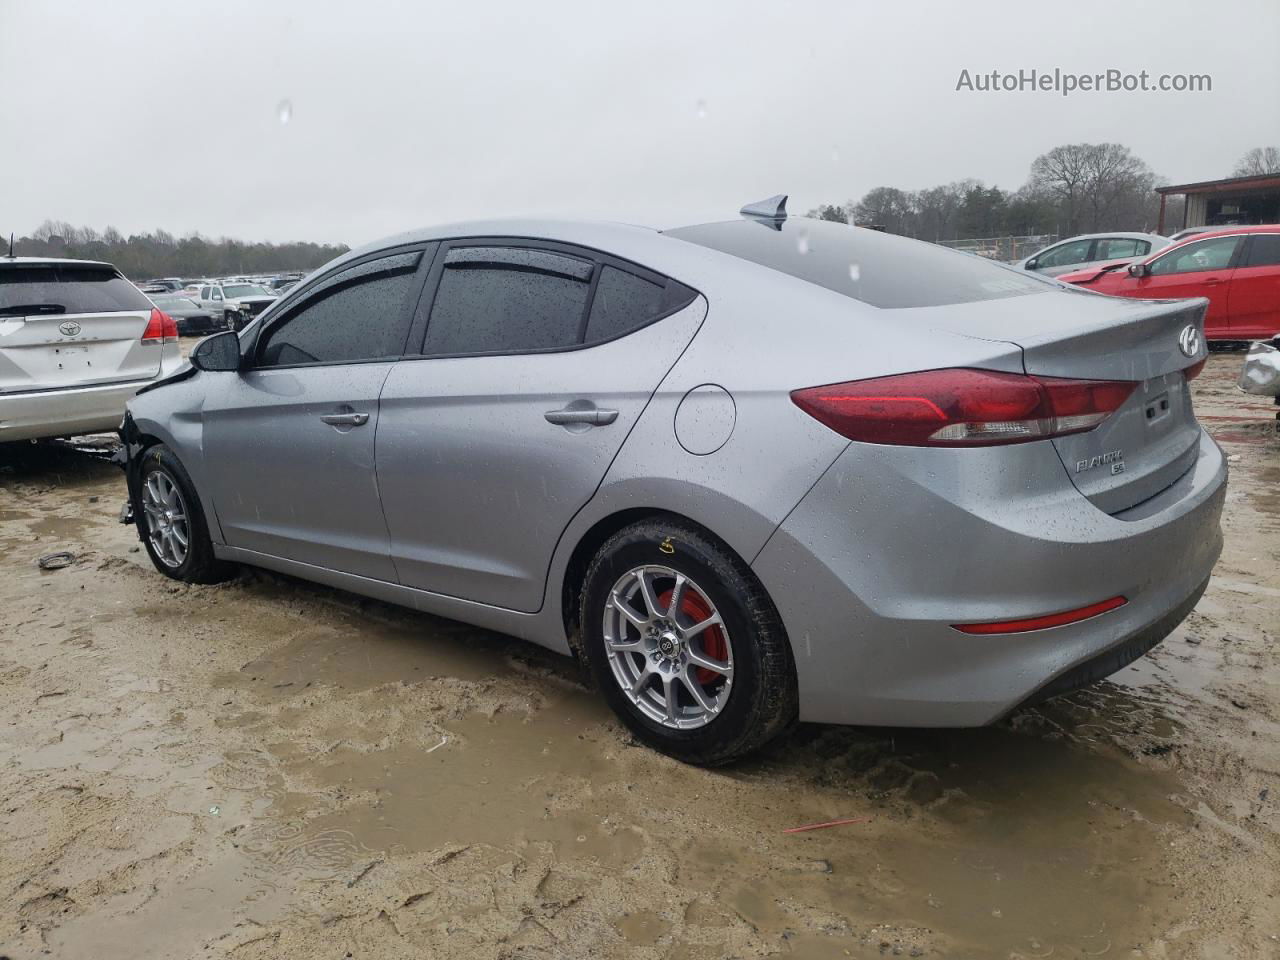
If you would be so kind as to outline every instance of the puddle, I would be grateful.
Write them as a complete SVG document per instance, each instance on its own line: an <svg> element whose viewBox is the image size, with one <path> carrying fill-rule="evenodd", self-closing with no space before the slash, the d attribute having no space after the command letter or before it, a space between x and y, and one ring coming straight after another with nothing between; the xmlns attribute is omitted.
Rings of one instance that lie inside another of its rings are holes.
<svg viewBox="0 0 1280 960"><path fill-rule="evenodd" d="M370 751L344 746L314 757L287 740L267 747L288 775L315 790L281 797L267 813L278 821L301 822L308 842L341 832L363 851L377 851L389 856L433 850L453 845L511 846L527 841L550 841L562 860L581 858L620 867L632 861L644 847L643 834L598 805L582 804L580 797L598 792L614 779L611 767L596 750L584 749L575 732L604 720L604 711L585 693L552 702L532 716L504 713L491 718L474 713L447 727L442 745L437 737L431 750L413 741Z"/></svg>

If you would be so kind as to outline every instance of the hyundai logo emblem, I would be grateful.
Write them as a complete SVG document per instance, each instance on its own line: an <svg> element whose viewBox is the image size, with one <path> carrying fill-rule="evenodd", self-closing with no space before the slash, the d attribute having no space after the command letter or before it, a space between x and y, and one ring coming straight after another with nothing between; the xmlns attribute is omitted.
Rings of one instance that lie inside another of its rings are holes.
<svg viewBox="0 0 1280 960"><path fill-rule="evenodd" d="M1201 347L1201 336L1196 326L1188 324L1179 334L1178 343L1181 351L1187 358L1192 358L1197 355Z"/></svg>
<svg viewBox="0 0 1280 960"><path fill-rule="evenodd" d="M58 329L64 336L71 337L77 336L82 330L81 324L72 320L63 322L59 325Z"/></svg>

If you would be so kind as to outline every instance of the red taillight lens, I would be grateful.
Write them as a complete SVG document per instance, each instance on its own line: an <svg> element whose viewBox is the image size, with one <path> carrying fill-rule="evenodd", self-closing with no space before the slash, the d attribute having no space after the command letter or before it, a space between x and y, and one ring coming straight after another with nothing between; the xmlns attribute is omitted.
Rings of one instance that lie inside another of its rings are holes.
<svg viewBox="0 0 1280 960"><path fill-rule="evenodd" d="M1134 382L1063 379L969 369L948 369L922 372L795 390L791 398L804 411L851 440L884 444L930 446L981 446L1024 442L1090 430L1121 406L1137 386Z"/></svg>
<svg viewBox="0 0 1280 960"><path fill-rule="evenodd" d="M157 308L153 308L147 325L141 338L143 343L157 343L178 342L178 333L175 320L170 316Z"/></svg>
<svg viewBox="0 0 1280 960"><path fill-rule="evenodd" d="M964 633L976 635L992 635L1018 633L1045 629L1079 622L1101 615L1124 605L1128 602L1124 596L1117 596L1107 600L1074 610L1026 619L980 623L957 624L953 625L955 629Z"/></svg>
<svg viewBox="0 0 1280 960"><path fill-rule="evenodd" d="M1200 375L1206 366L1208 357L1206 357L1189 367L1185 368L1183 372L1186 380L1191 381Z"/></svg>

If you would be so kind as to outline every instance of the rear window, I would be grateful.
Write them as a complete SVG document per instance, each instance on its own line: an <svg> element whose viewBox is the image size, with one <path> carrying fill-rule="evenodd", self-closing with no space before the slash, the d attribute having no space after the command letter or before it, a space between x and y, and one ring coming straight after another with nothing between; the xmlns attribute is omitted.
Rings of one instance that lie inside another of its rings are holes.
<svg viewBox="0 0 1280 960"><path fill-rule="evenodd" d="M65 264L36 265L26 264L7 266L0 264L0 315L101 313L128 311L150 311L152 304L144 295L113 268L108 266Z"/></svg>
<svg viewBox="0 0 1280 960"><path fill-rule="evenodd" d="M1057 284L968 254L952 251L933 244L828 221L793 218L777 223L745 219L666 230L667 235L739 257L880 308L926 307L989 300L1055 290Z"/></svg>

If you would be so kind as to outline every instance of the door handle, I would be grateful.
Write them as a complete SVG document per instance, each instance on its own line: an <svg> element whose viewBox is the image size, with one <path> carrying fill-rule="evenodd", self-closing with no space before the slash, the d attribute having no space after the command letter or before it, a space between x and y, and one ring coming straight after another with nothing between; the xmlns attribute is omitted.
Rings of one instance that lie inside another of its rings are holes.
<svg viewBox="0 0 1280 960"><path fill-rule="evenodd" d="M1219 285L1224 281L1220 278L1216 277L1210 277L1202 281L1202 284L1207 286L1212 285Z"/></svg>
<svg viewBox="0 0 1280 960"><path fill-rule="evenodd" d="M369 419L369 414L365 413L349 412L323 415L319 418L324 423L335 426L360 426L365 424Z"/></svg>
<svg viewBox="0 0 1280 960"><path fill-rule="evenodd" d="M618 410L595 408L577 408L567 407L556 410L548 411L543 415L549 423L560 425L584 424L601 426L613 423L617 418Z"/></svg>

